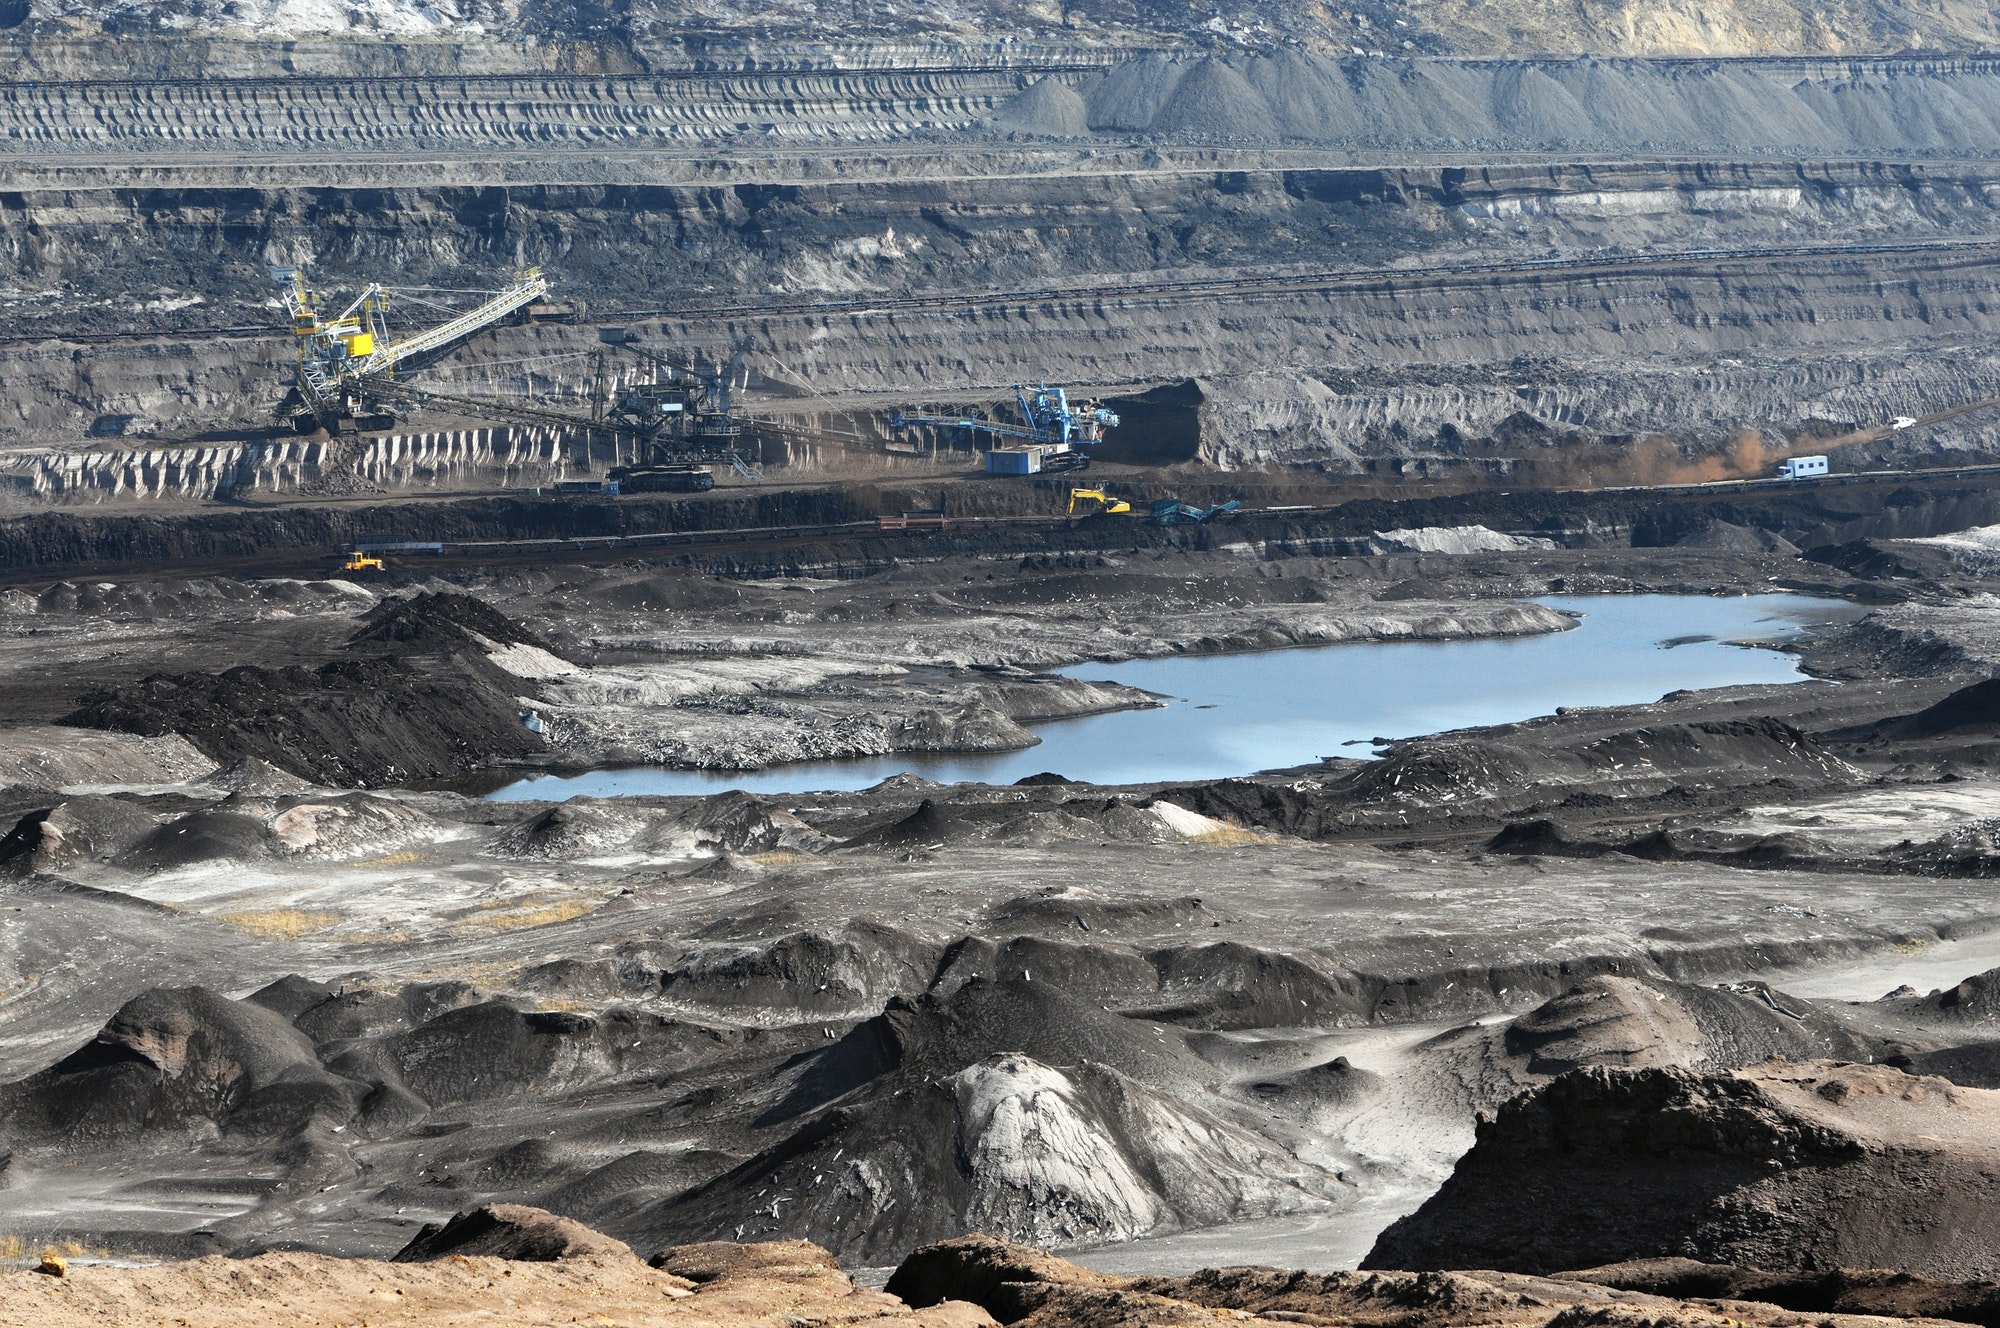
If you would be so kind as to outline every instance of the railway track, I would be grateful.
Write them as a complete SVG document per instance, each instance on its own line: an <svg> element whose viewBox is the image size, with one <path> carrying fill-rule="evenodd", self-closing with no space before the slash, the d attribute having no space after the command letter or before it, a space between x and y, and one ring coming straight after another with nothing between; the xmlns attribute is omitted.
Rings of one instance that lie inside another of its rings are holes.
<svg viewBox="0 0 2000 1328"><path fill-rule="evenodd" d="M1555 273L1577 274L1667 270L1693 263L1712 265L1863 256L1991 254L2000 260L2000 236L1965 239L1864 244L1819 244L1730 249L1707 248L1648 254L1594 255L1386 268L1332 268L1264 276L1249 275L1181 280L1104 282L1096 285L972 291L900 296L855 296L836 299L746 301L606 311L592 322L834 316L848 317L1125 301L1234 300L1265 295L1413 284L1456 279ZM86 345L180 339L281 340L291 335L279 326L240 326L1 336L0 346L55 342Z"/></svg>
<svg viewBox="0 0 2000 1328"><path fill-rule="evenodd" d="M649 85L782 78L802 78L852 81L965 75L1074 73L1104 70L1138 51L1120 50L1079 55L1069 60L1047 58L1020 62L911 64L888 67L729 67L672 69L625 73L520 72L356 75L320 74L256 75L230 78L26 79L0 84L0 102L38 100L30 94L123 92L138 93L193 91L209 96L275 91L323 90L346 94L357 88L431 87L448 86L492 87L527 84L590 87L612 86L637 88Z"/></svg>
<svg viewBox="0 0 2000 1328"><path fill-rule="evenodd" d="M905 531L883 528L874 519L837 523L614 535L451 542L442 543L442 552L456 556L614 551L663 546L691 547L795 541L858 535L930 535L936 531ZM1570 494L1702 492L1809 486L1843 487L1866 483L2000 476L2000 463L1965 466L1842 473L1811 479L1757 478L1688 484L1561 490ZM947 531L1043 530L1073 524L1075 519L1062 514L951 518ZM1347 504L1243 508L1236 518L1308 520L1329 516Z"/></svg>

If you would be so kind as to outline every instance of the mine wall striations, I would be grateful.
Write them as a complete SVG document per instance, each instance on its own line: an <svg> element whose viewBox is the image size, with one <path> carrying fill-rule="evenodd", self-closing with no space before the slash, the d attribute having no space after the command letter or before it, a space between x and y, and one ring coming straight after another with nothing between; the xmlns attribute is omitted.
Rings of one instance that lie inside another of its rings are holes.
<svg viewBox="0 0 2000 1328"><path fill-rule="evenodd" d="M1983 157L2000 128L2000 72L1984 59L1951 57L1735 60L1328 58L1303 51L1202 57L1083 48L1025 51L997 61L989 51L913 50L910 64L846 70L797 57L750 68L641 72L611 47L590 58L543 57L557 67L475 77L417 46L364 77L200 79L148 70L143 47L137 65L146 84L49 78L10 85L0 97L0 140L19 153L266 155L285 150L566 152L580 146L656 149L747 139L761 148L783 143L888 141L935 135L1083 141L1146 137L1163 142L1312 145L1397 153L1576 152L1801 156Z"/></svg>
<svg viewBox="0 0 2000 1328"><path fill-rule="evenodd" d="M513 488L553 484L569 474L573 466L590 469L589 456L580 456L562 432L549 428L502 428L391 435L356 440L290 439L179 447L119 447L20 449L0 453L0 499L85 502L118 499L214 499L251 494L321 494L437 488Z"/></svg>
<svg viewBox="0 0 2000 1328"><path fill-rule="evenodd" d="M998 389L1028 373L1105 392L1190 379L1200 384L1202 435L1193 451L1135 438L1142 451L1226 466L1307 464L1354 472L1374 460L1452 451L1455 437L1490 435L1520 411L1550 430L1724 440L1743 428L1793 430L1806 420L1876 423L2000 394L1994 267L1978 237L2000 233L2000 170L1987 165L1679 163L1574 166L1173 172L799 185L31 190L0 196L0 443L72 446L89 436L143 439L265 427L289 367L289 341L273 328L266 264L303 261L334 288L375 280L459 288L490 283L518 261L545 264L576 320L497 330L425 373L443 390L524 391L521 362L536 357L536 389L582 395L597 322L633 324L660 345L709 351L750 335L760 371L823 392L867 392L885 407ZM1940 448L1990 445L1994 419L1975 415L1927 435ZM1779 246L1775 258L1692 252Z"/></svg>

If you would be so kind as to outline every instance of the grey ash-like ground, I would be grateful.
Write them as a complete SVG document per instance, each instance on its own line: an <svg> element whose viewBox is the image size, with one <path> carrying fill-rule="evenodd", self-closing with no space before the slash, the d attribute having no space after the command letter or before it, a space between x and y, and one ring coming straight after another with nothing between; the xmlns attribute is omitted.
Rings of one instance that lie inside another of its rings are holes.
<svg viewBox="0 0 2000 1328"><path fill-rule="evenodd" d="M1567 1073L1674 1073L1660 1092L1706 1103L1719 1075L1767 1060L1877 1062L1967 1090L2000 1084L1989 1006L1999 711L1989 677L2000 621L1976 562L1887 541L1846 569L1777 552L1686 549L1321 558L1166 550L1079 565L945 560L848 581L722 580L671 567L545 568L392 589L335 582L128 579L9 592L1 649L7 834L0 842L0 1211L9 1230L141 1256L284 1249L387 1255L428 1222L483 1201L533 1202L648 1250L701 1239L812 1238L850 1265L892 1264L914 1247L969 1231L1076 1249L1273 1220L1304 1223L1349 1258L1441 1184L1496 1110L1487 1173L1536 1165L1519 1132L1561 1110L1598 1120L1621 1109L1574 1088L1530 1114L1504 1104ZM1891 603L1801 648L1827 682L1717 690L1400 743L1386 758L1188 784L1096 788L1052 776L1005 788L896 779L860 793L490 804L450 781L506 761L760 763L790 755L1020 745L1030 721L1145 701L1035 672L1096 654L1143 654L1244 645L1550 630L1527 595L1557 579L1578 590L1784 583ZM1694 1239L1720 1262L1747 1261L1731 1232L1672 1228L1539 1268L1661 1254ZM1424 1209L1388 1250L1479 1245ZM1460 1168L1461 1223L1509 1210Z"/></svg>

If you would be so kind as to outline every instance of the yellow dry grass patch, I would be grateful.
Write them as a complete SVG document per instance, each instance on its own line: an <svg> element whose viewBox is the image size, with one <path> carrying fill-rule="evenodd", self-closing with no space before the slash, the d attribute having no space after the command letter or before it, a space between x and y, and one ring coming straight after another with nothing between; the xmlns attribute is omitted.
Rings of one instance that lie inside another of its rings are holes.
<svg viewBox="0 0 2000 1328"><path fill-rule="evenodd" d="M1275 843L1270 837L1260 833L1237 827L1224 827L1187 837L1187 842L1208 845L1230 847Z"/></svg>
<svg viewBox="0 0 2000 1328"><path fill-rule="evenodd" d="M41 1258L50 1256L63 1259L72 1259L85 1256L108 1257L108 1251L102 1248L87 1247L73 1240L42 1243L31 1247L19 1233L5 1232L0 1234L0 1265L32 1265Z"/></svg>
<svg viewBox="0 0 2000 1328"><path fill-rule="evenodd" d="M559 902L487 913L468 919L473 925L494 930L510 930L545 926L572 920L594 911L594 904L583 900L565 900Z"/></svg>
<svg viewBox="0 0 2000 1328"><path fill-rule="evenodd" d="M358 867L373 868L407 865L421 861L424 855L416 851L405 850L358 861L354 865Z"/></svg>
<svg viewBox="0 0 2000 1328"><path fill-rule="evenodd" d="M791 865L810 861L810 855L788 850L776 850L767 852L747 855L750 861L765 867Z"/></svg>
<svg viewBox="0 0 2000 1328"><path fill-rule="evenodd" d="M341 920L341 915L325 911L282 908L278 909L237 911L219 914L221 920L250 935L275 939L295 939L328 928Z"/></svg>

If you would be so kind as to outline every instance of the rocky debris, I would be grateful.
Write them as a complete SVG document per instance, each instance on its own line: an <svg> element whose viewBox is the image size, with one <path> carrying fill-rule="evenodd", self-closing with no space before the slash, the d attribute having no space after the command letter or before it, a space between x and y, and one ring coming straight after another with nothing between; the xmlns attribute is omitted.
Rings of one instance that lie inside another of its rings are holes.
<svg viewBox="0 0 2000 1328"><path fill-rule="evenodd" d="M308 1325L369 1324L376 1328L470 1328L483 1323L570 1323L584 1307L605 1321L629 1324L687 1324L691 1328L752 1328L791 1318L850 1328L994 1328L991 1317L964 1302L946 1302L915 1310L883 1292L860 1289L820 1251L794 1244L667 1252L708 1277L699 1283L665 1268L650 1268L605 1236L576 1227L575 1242L598 1250L545 1261L464 1251L419 1262L395 1262L284 1252L139 1265L74 1263L62 1281L27 1271L0 1271L0 1321L44 1328L131 1328L184 1319L217 1328L257 1328L276 1323ZM531 1229L571 1226L542 1214L532 1220Z"/></svg>
<svg viewBox="0 0 2000 1328"><path fill-rule="evenodd" d="M630 1247L572 1220L533 1207L513 1204L489 1204L457 1213L444 1224L426 1224L412 1240L392 1258L397 1263L428 1262L454 1256L480 1256L529 1262L553 1262L594 1255L633 1257Z"/></svg>
<svg viewBox="0 0 2000 1328"><path fill-rule="evenodd" d="M1801 1328L1798 1314L1750 1296L1718 1305L1706 1286L1784 1277L1724 1268L1689 1276L1687 1289L1653 1285L1652 1265L1636 1265L1543 1277L1501 1272L1312 1272L1265 1267L1212 1267L1187 1275L1113 1276L1087 1269L1040 1250L984 1236L968 1236L914 1250L891 1277L885 1289L915 1307L943 1304L952 1296L978 1305L1003 1324L1028 1328L1137 1328L1151 1324L1190 1328L1223 1320L1358 1326L1362 1328L1570 1328L1641 1328L1642 1324L1677 1328ZM1858 1290L1881 1280L1881 1273L1837 1273L1824 1280L1848 1288L1847 1299L1882 1306L1868 1309L1799 1304L1801 1312L1829 1315L1820 1322L1833 1328L1864 1328L1872 1321L1847 1316L1871 1313L1914 1318L1930 1305L1980 1306L1987 1287L1890 1279L1923 1287L1903 1301ZM1668 1260L1659 1267L1705 1268L1684 1260Z"/></svg>
<svg viewBox="0 0 2000 1328"><path fill-rule="evenodd" d="M1746 1070L1707 1074L1678 1068L1577 1070L1516 1099L1479 1128L1476 1142L1438 1194L1384 1232L1363 1263L1368 1268L1496 1267L1530 1272L1681 1255L1772 1270L1871 1266L1950 1279L1989 1277L1994 1273L1995 1127L2000 1121L2000 1095L1878 1066L1772 1060Z"/></svg>
<svg viewBox="0 0 2000 1328"><path fill-rule="evenodd" d="M1887 1270L1846 1268L1791 1274L1677 1258L1629 1262L1562 1274L1562 1278L1674 1298L1763 1302L1801 1313L1867 1315L1887 1318L1944 1320L1993 1328L2000 1323L2000 1285L1993 1282L1947 1282Z"/></svg>

